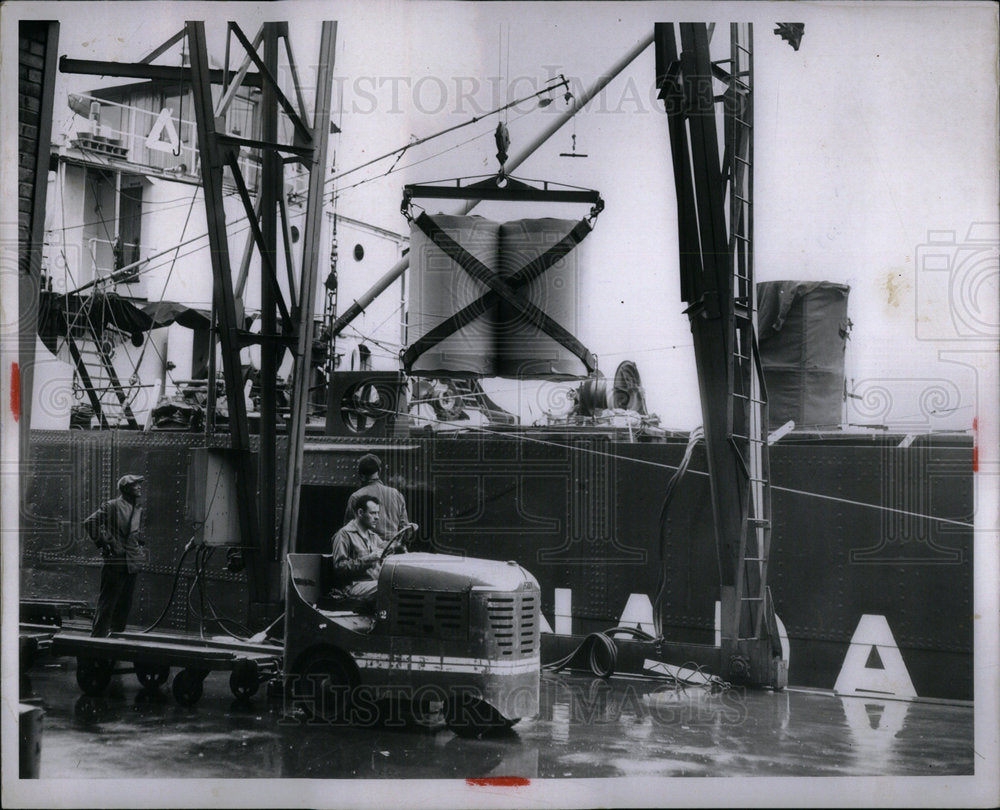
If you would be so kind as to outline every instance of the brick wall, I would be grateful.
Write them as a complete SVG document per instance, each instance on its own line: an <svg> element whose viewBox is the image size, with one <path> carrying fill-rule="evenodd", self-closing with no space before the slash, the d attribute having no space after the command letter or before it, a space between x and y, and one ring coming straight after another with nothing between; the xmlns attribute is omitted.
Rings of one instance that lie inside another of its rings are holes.
<svg viewBox="0 0 1000 810"><path fill-rule="evenodd" d="M50 27L49 22L21 21L19 31L18 112L19 122L19 178L18 186L19 224L18 228L19 250L19 268L22 273L28 273L30 256L29 250L34 216L44 217L44 211L34 212L35 182L48 182L44 175L36 180L35 176L38 154L40 120L42 100L43 78Z"/></svg>

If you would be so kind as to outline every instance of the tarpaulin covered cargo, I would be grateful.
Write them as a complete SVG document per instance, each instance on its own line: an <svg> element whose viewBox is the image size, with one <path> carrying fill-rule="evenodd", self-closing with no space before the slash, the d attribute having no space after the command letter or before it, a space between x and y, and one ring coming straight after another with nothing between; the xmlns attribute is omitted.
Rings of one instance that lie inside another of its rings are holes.
<svg viewBox="0 0 1000 810"><path fill-rule="evenodd" d="M792 419L799 428L836 429L840 428L844 386L844 355L851 324L847 314L849 286L830 282L773 281L758 283L758 337L769 407L769 427L775 428Z"/></svg>
<svg viewBox="0 0 1000 810"><path fill-rule="evenodd" d="M518 220L499 224L478 216L433 215L415 219L411 232L410 260L409 353L416 355L411 362L403 361L409 373L440 377L463 376L491 376L544 379L569 379L587 376L586 349L571 335L577 326L578 278L583 265L579 244L590 230L586 222L549 218ZM496 278L508 291L506 298L490 288Z"/></svg>

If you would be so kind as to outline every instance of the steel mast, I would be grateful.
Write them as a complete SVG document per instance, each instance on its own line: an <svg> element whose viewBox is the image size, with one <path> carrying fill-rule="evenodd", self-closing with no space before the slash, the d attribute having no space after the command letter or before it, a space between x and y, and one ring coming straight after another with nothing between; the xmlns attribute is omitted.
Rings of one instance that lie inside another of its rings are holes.
<svg viewBox="0 0 1000 810"><path fill-rule="evenodd" d="M709 50L714 25L660 23L655 26L658 84L668 117L677 198L682 300L686 301L695 351L709 471L721 587L721 676L731 681L780 688L787 683L787 664L782 658L767 576L771 526L767 428L767 400L756 336L756 304L753 265L753 79L752 24L730 24L728 58L712 61Z"/></svg>

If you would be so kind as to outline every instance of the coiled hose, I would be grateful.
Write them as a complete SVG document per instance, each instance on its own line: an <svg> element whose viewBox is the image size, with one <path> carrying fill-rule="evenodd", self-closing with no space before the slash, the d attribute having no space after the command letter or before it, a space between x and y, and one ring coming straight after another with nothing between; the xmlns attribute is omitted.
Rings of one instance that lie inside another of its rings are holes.
<svg viewBox="0 0 1000 810"><path fill-rule="evenodd" d="M590 634L570 653L557 661L545 665L543 669L558 672L570 666L578 656L584 659L594 675L603 678L610 678L614 673L617 660L617 646L611 634L626 633L639 640L650 641L654 640L654 636L637 628L619 626Z"/></svg>

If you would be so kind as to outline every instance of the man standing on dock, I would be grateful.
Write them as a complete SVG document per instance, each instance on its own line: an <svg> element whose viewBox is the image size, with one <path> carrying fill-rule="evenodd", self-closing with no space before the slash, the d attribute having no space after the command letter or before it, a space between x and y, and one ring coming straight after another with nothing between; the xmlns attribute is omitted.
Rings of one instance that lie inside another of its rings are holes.
<svg viewBox="0 0 1000 810"><path fill-rule="evenodd" d="M384 540L390 540L401 527L409 523L405 500L402 494L396 489L383 483L380 479L381 461L375 454L366 454L358 461L358 473L362 486L352 494L349 499L344 521L345 525L355 518L360 496L375 496L381 508L380 516L374 526L374 531Z"/></svg>
<svg viewBox="0 0 1000 810"><path fill-rule="evenodd" d="M112 632L120 632L125 630L138 572L148 556L141 534L142 512L141 504L143 476L129 474L121 477L118 482L119 497L107 501L83 522L84 528L104 557L98 603L91 636L106 637Z"/></svg>

